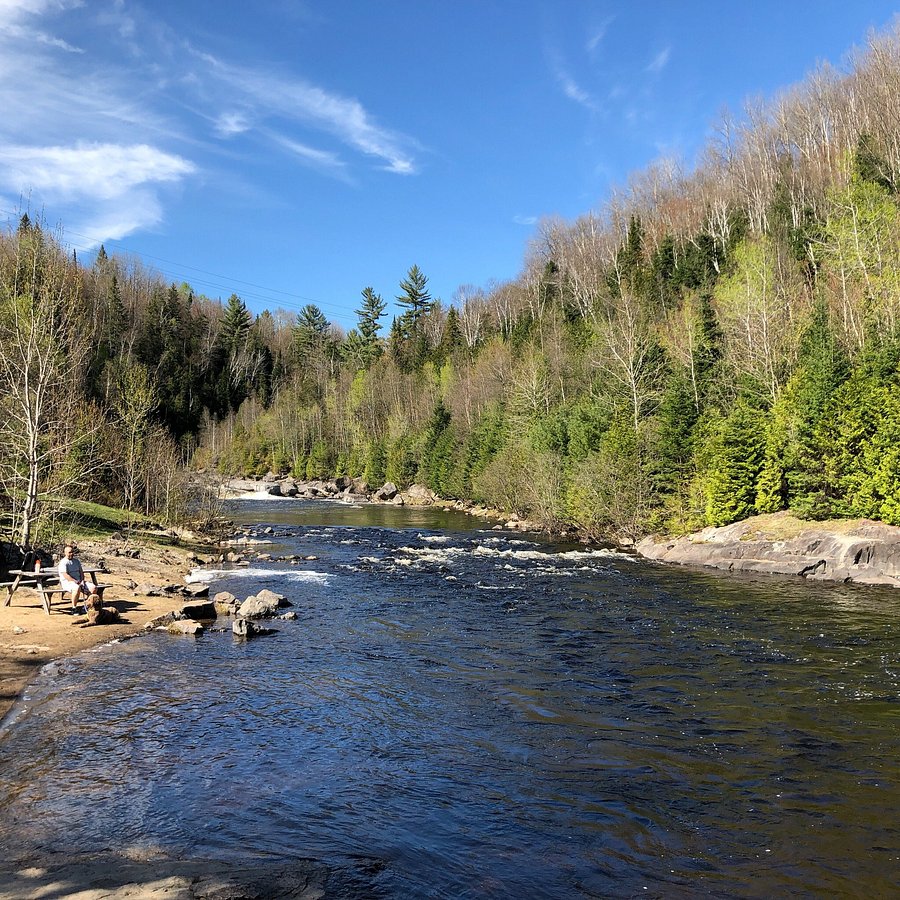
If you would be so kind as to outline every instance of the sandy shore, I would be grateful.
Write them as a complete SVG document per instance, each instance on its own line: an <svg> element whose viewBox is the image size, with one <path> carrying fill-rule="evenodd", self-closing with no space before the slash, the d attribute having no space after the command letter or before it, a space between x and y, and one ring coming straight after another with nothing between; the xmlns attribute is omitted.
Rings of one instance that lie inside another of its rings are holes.
<svg viewBox="0 0 900 900"><path fill-rule="evenodd" d="M135 586L184 584L184 578L193 566L212 557L217 550L195 552L178 547L157 546L146 543L110 539L96 542L80 541L80 557L85 564L103 562L109 571L101 579L110 586L105 593L105 600L121 612L121 624L81 628L73 624L73 617L66 612L69 601L56 599L49 616L44 611L36 591L24 588L15 592L10 606L0 606L0 720L6 715L27 684L47 662L71 656L96 645L140 633L148 620L182 606L187 598L179 596L148 596L135 590ZM135 559L123 554L135 551L139 554Z"/></svg>

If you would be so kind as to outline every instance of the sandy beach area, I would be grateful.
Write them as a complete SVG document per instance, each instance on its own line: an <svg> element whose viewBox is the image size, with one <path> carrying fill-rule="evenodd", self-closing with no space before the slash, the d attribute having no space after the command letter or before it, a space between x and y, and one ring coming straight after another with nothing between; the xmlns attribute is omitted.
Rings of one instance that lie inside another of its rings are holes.
<svg viewBox="0 0 900 900"><path fill-rule="evenodd" d="M178 595L149 596L140 589L150 586L184 585L191 568L217 555L219 551L211 546L206 552L186 549L176 546L161 546L146 542L108 539L94 542L79 541L79 556L84 564L102 563L108 571L100 580L110 586L105 592L106 605L117 608L123 618L119 624L78 627L69 613L69 600L56 597L48 617L35 590L23 587L16 591L9 606L0 606L0 721L5 716L30 680L49 662L71 656L97 645L141 633L147 621L181 606L189 599Z"/></svg>

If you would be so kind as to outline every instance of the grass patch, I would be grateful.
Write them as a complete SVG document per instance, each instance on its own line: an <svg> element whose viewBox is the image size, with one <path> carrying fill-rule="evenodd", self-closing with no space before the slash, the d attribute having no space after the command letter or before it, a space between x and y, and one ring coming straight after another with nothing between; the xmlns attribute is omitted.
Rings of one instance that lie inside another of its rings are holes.
<svg viewBox="0 0 900 900"><path fill-rule="evenodd" d="M817 521L803 520L785 512L779 512L752 517L744 521L745 530L740 539L744 541L757 540L788 540L798 537L805 532L814 531L825 531L838 534L848 534L860 526L862 519L837 519Z"/></svg>

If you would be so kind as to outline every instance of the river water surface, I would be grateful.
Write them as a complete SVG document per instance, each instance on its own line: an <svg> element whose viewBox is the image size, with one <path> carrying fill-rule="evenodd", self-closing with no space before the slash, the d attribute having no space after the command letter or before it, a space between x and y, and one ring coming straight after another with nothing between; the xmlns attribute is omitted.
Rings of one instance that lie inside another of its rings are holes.
<svg viewBox="0 0 900 900"><path fill-rule="evenodd" d="M618 554L480 526L479 520L446 511L291 501L243 502L229 510L239 522L275 531L254 549L316 560L254 562L247 568L198 570L195 576L243 598L265 586L289 597L299 619L274 623L279 633L242 643L223 630L192 639L156 634L104 648L50 668L33 684L0 735L0 840L6 857L79 845L210 859L317 859L340 866L366 859L373 892L387 897L900 896L900 593L781 579L742 579L649 565Z"/></svg>

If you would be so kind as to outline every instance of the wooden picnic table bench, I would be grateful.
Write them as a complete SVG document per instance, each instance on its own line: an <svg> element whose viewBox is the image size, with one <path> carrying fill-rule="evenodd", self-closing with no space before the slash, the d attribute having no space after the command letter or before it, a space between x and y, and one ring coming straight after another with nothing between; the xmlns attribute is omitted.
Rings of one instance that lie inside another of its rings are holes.
<svg viewBox="0 0 900 900"><path fill-rule="evenodd" d="M68 594L68 590L60 586L58 570L54 568L35 570L10 570L9 574L15 576L14 581L0 583L6 589L7 595L3 605L10 606L13 594L21 587L27 587L35 589L38 594L45 612L49 615L52 600L57 593L61 596ZM104 590L111 585L98 583L96 574L106 570L99 567L83 567L84 575L90 578L97 591L98 595L102 602Z"/></svg>

